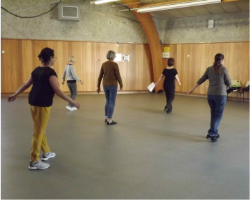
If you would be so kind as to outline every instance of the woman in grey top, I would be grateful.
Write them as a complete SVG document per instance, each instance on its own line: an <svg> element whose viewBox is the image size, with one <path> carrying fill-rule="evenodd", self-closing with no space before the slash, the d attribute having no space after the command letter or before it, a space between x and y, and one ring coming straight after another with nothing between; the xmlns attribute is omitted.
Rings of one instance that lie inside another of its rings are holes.
<svg viewBox="0 0 250 200"><path fill-rule="evenodd" d="M210 129L208 130L207 139L211 138L212 142L216 142L217 140L220 136L218 133L218 127L223 115L224 108L226 103L226 94L227 96L226 90L231 86L231 82L227 69L223 66L224 60L224 55L222 54L216 54L215 57L214 65L210 67L207 68L203 76L199 79L197 83L187 94L191 94L194 90L196 88L208 79L209 79L209 86L207 96L208 94L208 102L211 109L211 116Z"/></svg>
<svg viewBox="0 0 250 200"><path fill-rule="evenodd" d="M75 57L73 56L72 55L69 59L69 63L67 64L63 74L62 80L63 79L62 83L63 85L65 81L65 77L67 74L67 84L69 88L70 92L70 98L74 100L76 98L77 92L77 88L76 81L79 81L83 86L83 83L78 77L76 74L74 67L75 66L73 66L76 61ZM66 106L66 108L71 111L76 110L78 109L70 103Z"/></svg>

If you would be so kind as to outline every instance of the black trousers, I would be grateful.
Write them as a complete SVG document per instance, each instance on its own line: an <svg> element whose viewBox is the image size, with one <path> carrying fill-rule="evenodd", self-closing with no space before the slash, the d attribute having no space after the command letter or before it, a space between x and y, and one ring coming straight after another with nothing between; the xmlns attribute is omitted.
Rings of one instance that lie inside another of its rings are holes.
<svg viewBox="0 0 250 200"><path fill-rule="evenodd" d="M171 113L172 109L172 103L174 99L175 95L175 89L169 89L165 88L164 90L165 90L166 99L166 103L167 103L165 107L165 109L169 110Z"/></svg>

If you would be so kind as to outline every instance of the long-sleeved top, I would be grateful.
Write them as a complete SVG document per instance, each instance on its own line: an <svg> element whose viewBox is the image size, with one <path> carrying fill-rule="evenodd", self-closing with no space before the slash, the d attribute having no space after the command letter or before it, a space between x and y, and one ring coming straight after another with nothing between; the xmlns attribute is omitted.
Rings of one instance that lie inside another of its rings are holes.
<svg viewBox="0 0 250 200"><path fill-rule="evenodd" d="M231 86L231 82L227 69L223 66L221 66L221 73L217 74L218 73L215 73L213 66L207 68L203 76L198 80L197 84L200 85L208 79L209 79L209 82L208 95L227 95L226 91L226 87L230 87Z"/></svg>
<svg viewBox="0 0 250 200"><path fill-rule="evenodd" d="M118 65L118 64L112 61L107 61L102 64L102 65L99 76L98 81L97 87L100 88L100 86L102 78L103 78L103 86L117 86L117 81L118 81L121 88L123 87L123 85L119 70Z"/></svg>
<svg viewBox="0 0 250 200"><path fill-rule="evenodd" d="M63 73L63 78L62 76L63 81L65 81L65 77L67 74L67 81L69 81L76 80L80 82L81 81L76 74L75 70L73 65L69 64L67 64Z"/></svg>

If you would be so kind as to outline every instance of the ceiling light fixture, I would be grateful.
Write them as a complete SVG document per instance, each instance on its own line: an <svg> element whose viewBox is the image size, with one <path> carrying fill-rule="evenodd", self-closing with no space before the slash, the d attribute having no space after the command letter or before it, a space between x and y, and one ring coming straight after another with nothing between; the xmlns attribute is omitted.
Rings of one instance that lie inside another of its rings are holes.
<svg viewBox="0 0 250 200"><path fill-rule="evenodd" d="M100 0L96 1L92 1L89 3L94 4L102 4L111 2L120 1L118 0Z"/></svg>
<svg viewBox="0 0 250 200"><path fill-rule="evenodd" d="M180 3L172 4L168 4L160 6L151 6L137 9L138 14L139 13L143 13L156 11L160 11L173 9L189 7L194 6L199 6L208 4L221 3L221 0L200 0L196 1L192 1Z"/></svg>

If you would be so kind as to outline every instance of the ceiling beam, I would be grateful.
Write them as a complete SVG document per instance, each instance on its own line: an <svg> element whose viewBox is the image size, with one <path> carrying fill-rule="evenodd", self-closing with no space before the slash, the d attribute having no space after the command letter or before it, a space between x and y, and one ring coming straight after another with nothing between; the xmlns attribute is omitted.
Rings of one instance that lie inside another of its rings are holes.
<svg viewBox="0 0 250 200"><path fill-rule="evenodd" d="M239 1L241 0L222 0L222 2L232 2Z"/></svg>
<svg viewBox="0 0 250 200"><path fill-rule="evenodd" d="M133 10L133 12L141 24L148 41L150 48L151 58L152 62L152 66L150 70L151 72L151 78L153 82L156 82L160 76L162 72L163 67L162 48L159 36L154 22L150 13L138 13L137 11ZM123 0L123 2L131 9L136 8L140 5L134 3L138 2L138 0ZM158 92L161 88L162 90L162 84L158 84L155 89L155 92Z"/></svg>
<svg viewBox="0 0 250 200"><path fill-rule="evenodd" d="M163 2L161 3L151 4L139 6L139 8L152 7L161 6L170 4L174 4L186 2L192 2L197 0L172 0L174 1ZM220 0L223 2L232 2L239 1L241 0Z"/></svg>

